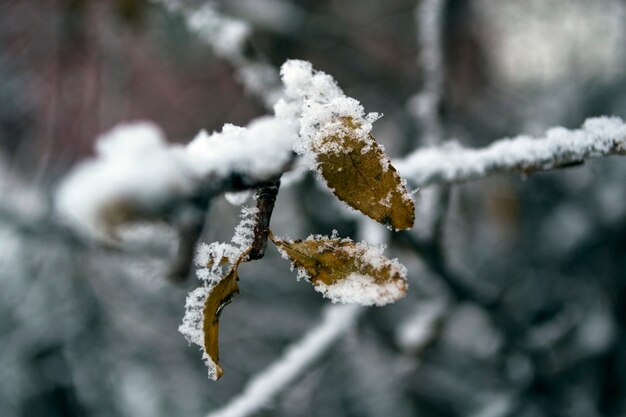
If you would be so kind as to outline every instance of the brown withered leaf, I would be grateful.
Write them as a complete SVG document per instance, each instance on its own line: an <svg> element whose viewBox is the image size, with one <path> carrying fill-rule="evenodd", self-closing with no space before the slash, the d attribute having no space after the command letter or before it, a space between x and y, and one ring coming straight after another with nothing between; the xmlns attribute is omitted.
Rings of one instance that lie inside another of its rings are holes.
<svg viewBox="0 0 626 417"><path fill-rule="evenodd" d="M272 240L284 256L288 258L299 271L299 276L305 275L318 292L335 302L380 306L397 301L405 295L407 289L406 268L395 259L391 260L383 256L381 247L374 247L363 243L356 243L349 239L332 238L320 236L312 236L304 240L280 240L271 235Z"/></svg>
<svg viewBox="0 0 626 417"><path fill-rule="evenodd" d="M370 134L368 140L358 136L355 130L359 127L352 119L344 116L341 120L348 133L328 136L322 139L311 147L317 158L318 169L328 185L337 197L359 211L382 224L389 225L397 230L411 229L414 222L414 206L407 189L390 160Z"/></svg>
<svg viewBox="0 0 626 417"><path fill-rule="evenodd" d="M215 379L219 379L223 373L223 371L219 363L218 335L219 331L219 319L222 309L231 302L233 296L239 293L239 289L237 284L238 278L237 268L242 258L240 258L231 268L225 277L216 285L211 289L205 301L203 312L204 348L211 360L215 365Z"/></svg>

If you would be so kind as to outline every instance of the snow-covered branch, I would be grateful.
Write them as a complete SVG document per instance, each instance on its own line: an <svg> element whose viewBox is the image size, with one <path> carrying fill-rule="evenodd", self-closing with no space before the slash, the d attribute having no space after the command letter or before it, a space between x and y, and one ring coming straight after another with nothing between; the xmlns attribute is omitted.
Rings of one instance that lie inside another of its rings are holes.
<svg viewBox="0 0 626 417"><path fill-rule="evenodd" d="M296 128L290 121L269 117L263 117L253 120L246 128L226 124L220 132L208 133L202 130L188 145L168 144L163 133L156 125L146 122L121 125L102 135L96 142L96 158L85 161L73 170L61 184L56 195L56 207L59 213L81 231L104 240L114 236L114 227L120 223L139 217L160 216L164 211L171 211L180 202L199 199L208 200L224 192L256 187L284 172L293 158L292 147L297 138Z"/></svg>
<svg viewBox="0 0 626 417"><path fill-rule="evenodd" d="M419 186L426 186L438 184L460 183L498 173L517 172L527 175L535 172L556 169L580 163L587 159L592 158L626 154L626 123L619 117L600 117L586 120L580 129L570 130L560 127L549 129L543 137L518 136L512 139L502 139L483 149L470 149L462 147L454 142L441 147L421 148L404 158L392 162L404 178Z"/></svg>
<svg viewBox="0 0 626 417"><path fill-rule="evenodd" d="M233 399L222 408L209 413L206 417L244 417L260 410L266 406L328 349L331 345L351 328L360 314L365 310L361 307L352 305L344 305L340 306L329 306L324 309L322 321L299 340L287 348L284 355L277 361L250 380L241 394Z"/></svg>

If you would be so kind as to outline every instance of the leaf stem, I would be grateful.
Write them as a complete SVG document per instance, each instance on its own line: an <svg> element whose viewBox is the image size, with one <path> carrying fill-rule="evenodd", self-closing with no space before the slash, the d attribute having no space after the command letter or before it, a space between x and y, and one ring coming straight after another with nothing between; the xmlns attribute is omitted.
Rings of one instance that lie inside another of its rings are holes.
<svg viewBox="0 0 626 417"><path fill-rule="evenodd" d="M267 245L267 241L269 233L269 225L280 185L280 177L258 188L256 196L258 212L257 214L253 240L247 260L257 260L263 258Z"/></svg>

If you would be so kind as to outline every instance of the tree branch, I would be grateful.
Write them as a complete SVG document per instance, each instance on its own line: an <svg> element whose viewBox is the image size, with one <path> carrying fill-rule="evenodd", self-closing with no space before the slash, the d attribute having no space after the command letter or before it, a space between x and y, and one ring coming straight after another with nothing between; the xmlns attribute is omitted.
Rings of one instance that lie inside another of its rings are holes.
<svg viewBox="0 0 626 417"><path fill-rule="evenodd" d="M184 205L178 212L173 220L178 228L179 236L179 245L176 257L173 261L167 278L174 282L182 282L186 280L189 275L192 266L195 253L195 247L203 231L207 212L210 201L202 200L189 205Z"/></svg>
<svg viewBox="0 0 626 417"><path fill-rule="evenodd" d="M329 305L324 308L322 321L301 338L286 349L282 357L251 379L241 394L232 399L223 407L208 414L207 417L244 417L253 414L266 406L275 396L281 392L315 361L336 341L355 325L356 320L366 309L353 305L343 305L339 306Z"/></svg>
<svg viewBox="0 0 626 417"><path fill-rule="evenodd" d="M438 147L419 149L405 158L393 161L394 165L403 177L416 184L423 186L442 184L460 183L494 174L516 172L528 175L535 172L552 170L582 163L586 159L626 154L626 125L622 119L615 117L600 117L586 120L581 129L571 130L560 128L552 128L542 137L533 138L528 136L522 136L512 139L502 139L483 149L469 149L454 144Z"/></svg>
<svg viewBox="0 0 626 417"><path fill-rule="evenodd" d="M443 59L443 44L442 40L443 30L443 18L446 0L421 0L415 10L415 20L417 32L417 41L419 48L419 64L422 70L423 84L422 90L410 99L409 108L418 125L422 130L422 143L432 145L439 143L443 136L443 131L440 114L440 109L445 73Z"/></svg>

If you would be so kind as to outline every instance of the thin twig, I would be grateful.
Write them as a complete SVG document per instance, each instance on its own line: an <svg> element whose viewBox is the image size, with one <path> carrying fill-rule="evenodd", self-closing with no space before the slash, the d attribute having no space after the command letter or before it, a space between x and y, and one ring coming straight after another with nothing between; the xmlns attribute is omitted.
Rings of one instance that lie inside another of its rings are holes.
<svg viewBox="0 0 626 417"><path fill-rule="evenodd" d="M289 346L281 357L267 368L252 378L241 393L230 401L223 407L208 414L207 417L246 417L264 408L281 392L325 352L335 342L349 330L353 327L358 317L366 310L362 307L353 305L345 305L337 306L331 305L324 308L323 315L321 322L304 335L301 339Z"/></svg>
<svg viewBox="0 0 626 417"><path fill-rule="evenodd" d="M422 71L422 90L412 100L410 104L411 112L423 133L421 142L427 145L433 145L439 143L443 138L443 130L440 112L445 73L444 69L443 46L443 28L446 0L421 0L415 10L415 21L417 32L417 41L419 49L419 65Z"/></svg>
<svg viewBox="0 0 626 417"><path fill-rule="evenodd" d="M441 246L444 236L444 230L449 209L452 191L450 186L444 186L437 192L435 207L435 217L433 221L432 234L432 240Z"/></svg>
<svg viewBox="0 0 626 417"><path fill-rule="evenodd" d="M177 254L171 265L168 275L168 279L174 282L184 282L188 278L194 258L196 245L203 231L210 201L200 201L195 204L185 206L181 209L176 217L175 222L178 227L179 235L179 245Z"/></svg>
<svg viewBox="0 0 626 417"><path fill-rule="evenodd" d="M250 252L248 255L248 260L257 260L263 257L266 249L269 230L269 226L274 206L280 185L280 178L270 182L266 185L258 188L256 196L257 200L257 207L258 211L256 217L256 223L254 229L254 236Z"/></svg>

